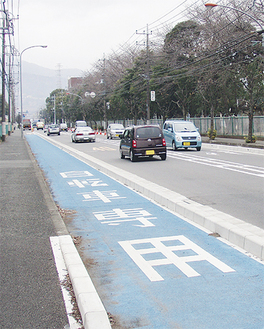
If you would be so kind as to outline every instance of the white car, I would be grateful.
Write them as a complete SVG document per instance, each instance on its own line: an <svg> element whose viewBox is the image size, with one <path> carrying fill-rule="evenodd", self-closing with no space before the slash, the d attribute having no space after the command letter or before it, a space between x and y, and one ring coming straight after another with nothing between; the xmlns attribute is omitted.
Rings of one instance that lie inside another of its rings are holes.
<svg viewBox="0 0 264 329"><path fill-rule="evenodd" d="M43 131L44 127L44 123L40 121L36 123L36 126L37 130L42 129Z"/></svg>
<svg viewBox="0 0 264 329"><path fill-rule="evenodd" d="M68 129L67 124L65 123L61 123L60 126L60 130L63 131L67 131Z"/></svg>
<svg viewBox="0 0 264 329"><path fill-rule="evenodd" d="M72 142L95 142L95 133L93 129L91 127L87 126L85 127L77 127L72 133L71 138Z"/></svg>
<svg viewBox="0 0 264 329"><path fill-rule="evenodd" d="M115 137L119 138L123 135L124 131L124 126L121 124L115 123L111 123L113 124L109 124L107 130L107 139L109 138L111 139Z"/></svg>
<svg viewBox="0 0 264 329"><path fill-rule="evenodd" d="M48 126L47 135L48 136L52 134L55 134L60 135L60 130L59 125L55 124L52 124Z"/></svg>

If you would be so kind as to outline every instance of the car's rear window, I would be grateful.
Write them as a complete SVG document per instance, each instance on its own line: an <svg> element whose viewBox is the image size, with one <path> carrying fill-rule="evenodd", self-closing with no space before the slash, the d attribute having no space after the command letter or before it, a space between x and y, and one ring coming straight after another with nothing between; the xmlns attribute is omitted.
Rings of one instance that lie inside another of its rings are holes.
<svg viewBox="0 0 264 329"><path fill-rule="evenodd" d="M79 127L78 126L77 131L90 131L88 132L92 131L92 128L88 127Z"/></svg>
<svg viewBox="0 0 264 329"><path fill-rule="evenodd" d="M197 131L197 130L194 125L193 123L189 122L188 123L184 122L185 123L174 123L174 130L177 132L193 132Z"/></svg>
<svg viewBox="0 0 264 329"><path fill-rule="evenodd" d="M161 130L157 127L141 127L143 128L138 128L136 131L136 137L139 138L157 138L161 137Z"/></svg>
<svg viewBox="0 0 264 329"><path fill-rule="evenodd" d="M121 124L117 124L109 126L112 128L110 129L124 129L123 125Z"/></svg>

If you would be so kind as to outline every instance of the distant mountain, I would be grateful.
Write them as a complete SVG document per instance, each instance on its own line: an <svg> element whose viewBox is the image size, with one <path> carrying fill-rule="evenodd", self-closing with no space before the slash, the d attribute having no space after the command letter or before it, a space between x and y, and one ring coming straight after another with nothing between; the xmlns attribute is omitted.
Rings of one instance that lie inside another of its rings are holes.
<svg viewBox="0 0 264 329"><path fill-rule="evenodd" d="M68 78L73 77L83 76L84 72L78 69L66 69L54 70L42 67L38 65L22 61L22 70L23 112L27 113L27 117L32 118L37 118L37 114L39 110L45 108L45 101L52 91L59 88L67 89L68 85Z"/></svg>

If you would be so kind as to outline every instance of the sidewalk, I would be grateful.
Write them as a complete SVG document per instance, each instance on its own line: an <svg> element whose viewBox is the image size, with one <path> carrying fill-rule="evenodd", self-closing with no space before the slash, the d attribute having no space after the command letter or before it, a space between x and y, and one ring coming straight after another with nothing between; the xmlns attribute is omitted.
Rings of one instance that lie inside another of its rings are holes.
<svg viewBox="0 0 264 329"><path fill-rule="evenodd" d="M213 140L210 141L208 137L202 136L202 142L205 143L218 144L222 145L239 146L249 148L255 148L264 149L264 140L258 140L254 143L246 143L244 139L237 138L233 138L217 137Z"/></svg>
<svg viewBox="0 0 264 329"><path fill-rule="evenodd" d="M0 314L0 328L47 328L62 329L68 327L68 321L60 287L57 273L49 240L50 236L56 236L59 228L54 228L52 217L44 195L40 171L35 162L24 139L22 139L20 130L16 130L11 136L7 136L5 142L0 142L0 168L1 172L0 179L0 229L1 251L0 262L1 266L0 287L1 291Z"/></svg>

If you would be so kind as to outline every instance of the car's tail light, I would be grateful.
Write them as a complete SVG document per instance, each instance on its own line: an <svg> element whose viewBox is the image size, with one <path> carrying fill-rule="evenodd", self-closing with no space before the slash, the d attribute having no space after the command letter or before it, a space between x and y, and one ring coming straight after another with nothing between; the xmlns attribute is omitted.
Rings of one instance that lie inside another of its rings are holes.
<svg viewBox="0 0 264 329"><path fill-rule="evenodd" d="M132 143L132 147L135 148L137 147L137 143L136 140L133 140Z"/></svg>
<svg viewBox="0 0 264 329"><path fill-rule="evenodd" d="M76 136L82 136L84 134L82 133L77 133Z"/></svg>
<svg viewBox="0 0 264 329"><path fill-rule="evenodd" d="M93 132L91 133L88 134L90 135L95 135L95 133Z"/></svg>
<svg viewBox="0 0 264 329"><path fill-rule="evenodd" d="M162 141L163 146L166 146L166 142L164 137Z"/></svg>

